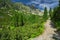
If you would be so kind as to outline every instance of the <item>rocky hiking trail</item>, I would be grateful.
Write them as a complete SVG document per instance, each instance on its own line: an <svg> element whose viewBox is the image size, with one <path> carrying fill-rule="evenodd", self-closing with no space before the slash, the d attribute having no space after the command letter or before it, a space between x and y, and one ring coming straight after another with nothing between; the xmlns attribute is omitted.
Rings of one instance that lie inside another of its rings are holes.
<svg viewBox="0 0 60 40"><path fill-rule="evenodd" d="M33 39L34 40L55 40L53 38L53 34L57 34L55 33L56 29L52 27L54 26L51 25L51 20L49 18L44 25L45 25L45 30L43 34Z"/></svg>

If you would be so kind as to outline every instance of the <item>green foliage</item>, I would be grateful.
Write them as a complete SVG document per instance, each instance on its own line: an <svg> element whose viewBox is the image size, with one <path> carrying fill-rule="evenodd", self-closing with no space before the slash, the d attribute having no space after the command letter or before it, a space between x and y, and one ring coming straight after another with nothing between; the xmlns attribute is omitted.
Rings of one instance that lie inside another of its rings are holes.
<svg viewBox="0 0 60 40"><path fill-rule="evenodd" d="M11 0L0 0L0 8L2 7L13 8L11 6L12 4Z"/></svg>
<svg viewBox="0 0 60 40"><path fill-rule="evenodd" d="M48 12L46 7L45 6L43 18L45 22L48 18Z"/></svg>
<svg viewBox="0 0 60 40"><path fill-rule="evenodd" d="M10 28L4 27L3 26L2 30L0 30L0 39L3 40L27 40L27 39L35 37L41 34L42 34L42 33L44 29L45 28L41 25L43 24L39 25L41 24L32 24L34 25L29 25L31 26L27 25L23 27L17 27L12 30L8 29Z"/></svg>
<svg viewBox="0 0 60 40"><path fill-rule="evenodd" d="M27 40L27 39L35 37L43 33L44 30L44 27L42 26L43 24L42 24L43 22L42 20L44 19L40 18L40 16L37 15L33 15L34 14L28 13L27 15L26 13L19 11L16 10L16 11L12 10L10 12L14 14L11 14L13 16L11 17L10 14L8 18L5 15L4 17L6 17L4 22L2 21L3 22L2 25L3 26L1 31L0 34L3 34L1 35L1 40ZM4 24L4 23L7 23L7 24ZM4 18L3 18L4 19ZM8 22L7 22L8 21ZM3 25L4 25L4 26ZM16 26L17 25L17 26Z"/></svg>
<svg viewBox="0 0 60 40"><path fill-rule="evenodd" d="M13 4L14 6L11 7L11 5L9 4L10 5L4 4L7 5L7 6L4 6L0 8L0 27L2 28L0 29L0 40L27 40L27 39L33 38L43 33L44 30L44 26L43 23L44 23L44 18L37 15L32 14L31 12L28 12L28 11L23 11L25 9L26 9L25 6L21 7L22 9L19 9L19 10L16 7L18 6L15 6L15 4ZM46 16L47 14L45 14L46 17L45 18L46 18L47 16ZM19 8L20 6L18 7ZM10 9L10 8L12 8ZM5 1L4 1L5 2ZM19 4L20 5L20 4ZM8 6L9 6L9 7ZM23 10L22 9L23 9ZM46 11L47 12L47 11ZM46 19L45 20L46 20Z"/></svg>
<svg viewBox="0 0 60 40"><path fill-rule="evenodd" d="M52 18L53 16L53 12L51 8L50 7L49 13L49 17Z"/></svg>
<svg viewBox="0 0 60 40"><path fill-rule="evenodd" d="M60 5L54 9L53 13L53 17L51 18L53 23L54 23L57 29L60 30L60 10L59 12L60 8ZM60 4L60 0L59 0L59 4Z"/></svg>
<svg viewBox="0 0 60 40"><path fill-rule="evenodd" d="M0 13L3 13L3 14L0 15L4 17L1 19L3 23L0 24L0 25L2 24L2 30L0 31L1 37L0 38L1 40L26 40L30 38L32 38L38 36L38 35L42 34L43 31L44 31L44 27L42 26L43 24L42 23L44 22L42 20L43 20L43 18L40 18L40 16L37 15L34 15L30 13L25 13L23 11L18 11L18 10L12 10L11 9L7 11L5 10L5 11L3 10L3 12ZM4 14L5 12L10 12L8 14L7 13L6 14ZM4 14L4 16L3 15ZM2 11L2 10L1 10ZM4 13L3 12L4 12ZM9 14L9 15L8 15ZM4 20L3 20L4 19Z"/></svg>

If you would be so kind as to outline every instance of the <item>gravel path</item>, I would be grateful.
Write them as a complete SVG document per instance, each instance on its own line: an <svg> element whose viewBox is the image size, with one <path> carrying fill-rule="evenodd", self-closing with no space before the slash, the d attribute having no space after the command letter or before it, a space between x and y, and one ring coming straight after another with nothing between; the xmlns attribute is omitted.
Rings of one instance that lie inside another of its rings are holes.
<svg viewBox="0 0 60 40"><path fill-rule="evenodd" d="M44 24L45 26L45 30L43 34L33 39L34 40L54 40L52 37L54 36L52 35L57 33L53 32L57 30L50 25L51 21L48 19L46 23Z"/></svg>

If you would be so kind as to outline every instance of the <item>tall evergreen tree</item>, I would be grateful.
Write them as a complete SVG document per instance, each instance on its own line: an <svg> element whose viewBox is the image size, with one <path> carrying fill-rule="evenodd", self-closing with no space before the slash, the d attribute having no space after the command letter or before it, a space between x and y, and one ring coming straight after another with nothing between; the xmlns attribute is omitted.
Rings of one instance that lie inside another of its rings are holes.
<svg viewBox="0 0 60 40"><path fill-rule="evenodd" d="M44 13L43 17L45 21L48 19L48 15L47 8L45 6Z"/></svg>
<svg viewBox="0 0 60 40"><path fill-rule="evenodd" d="M16 27L20 26L18 24L19 16L17 12L15 15L15 21L16 19L15 26Z"/></svg>
<svg viewBox="0 0 60 40"><path fill-rule="evenodd" d="M14 21L14 25L15 27L19 27L19 15L18 10L14 10L14 18L13 16Z"/></svg>
<svg viewBox="0 0 60 40"><path fill-rule="evenodd" d="M59 7L58 5L55 9L54 7L53 13L53 17L51 19L52 21L58 29L59 31L60 29L60 0L59 1Z"/></svg>
<svg viewBox="0 0 60 40"><path fill-rule="evenodd" d="M53 15L53 12L51 8L50 7L49 14L50 19Z"/></svg>
<svg viewBox="0 0 60 40"><path fill-rule="evenodd" d="M25 14L21 13L21 22L20 26L23 26L24 25L24 21L23 16Z"/></svg>
<svg viewBox="0 0 60 40"><path fill-rule="evenodd" d="M56 21L60 20L60 0L59 1L59 5L56 9L55 7L53 14L54 12L53 19Z"/></svg>

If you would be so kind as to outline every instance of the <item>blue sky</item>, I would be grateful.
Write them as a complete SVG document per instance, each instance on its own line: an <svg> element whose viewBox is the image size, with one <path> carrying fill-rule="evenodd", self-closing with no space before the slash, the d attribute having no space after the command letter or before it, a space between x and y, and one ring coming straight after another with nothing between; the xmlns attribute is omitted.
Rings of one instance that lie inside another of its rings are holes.
<svg viewBox="0 0 60 40"><path fill-rule="evenodd" d="M53 8L57 6L58 6L58 0L14 0L14 2L21 2L27 5L32 5L32 4L36 6L34 7L40 8L38 9L42 10L46 7L47 7L49 11L49 8Z"/></svg>

